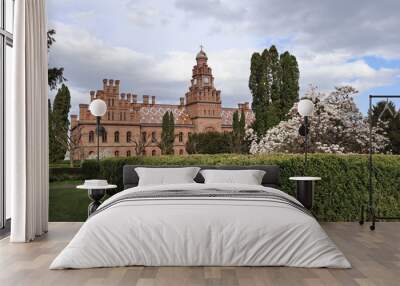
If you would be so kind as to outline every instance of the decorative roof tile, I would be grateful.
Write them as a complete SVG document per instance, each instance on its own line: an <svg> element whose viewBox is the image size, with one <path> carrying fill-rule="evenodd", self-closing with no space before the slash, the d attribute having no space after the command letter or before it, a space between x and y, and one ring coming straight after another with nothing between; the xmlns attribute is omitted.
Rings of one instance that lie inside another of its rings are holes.
<svg viewBox="0 0 400 286"><path fill-rule="evenodd" d="M172 111L174 116L175 122L178 124L192 124L192 122L189 115L184 107L177 106L171 105L155 105L151 106L144 106L140 108L140 123L145 124L162 124L162 118L166 112Z"/></svg>

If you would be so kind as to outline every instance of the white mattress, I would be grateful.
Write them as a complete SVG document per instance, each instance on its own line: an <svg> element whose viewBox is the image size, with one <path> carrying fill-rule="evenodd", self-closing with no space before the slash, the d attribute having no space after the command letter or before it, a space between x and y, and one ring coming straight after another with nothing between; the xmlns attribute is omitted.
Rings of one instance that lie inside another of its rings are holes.
<svg viewBox="0 0 400 286"><path fill-rule="evenodd" d="M128 193L155 190L199 190L212 187L233 190L263 190L282 195L297 202L294 198L278 190L255 185L199 184L193 184L141 187L132 188L119 193L104 202L100 208L109 207L88 219L72 240L51 264L50 269L104 267L136 265L155 266L280 266L350 268L350 263L332 241L314 218L289 205L259 199L233 198L187 198L183 199L171 198L125 201L110 206L109 204Z"/></svg>

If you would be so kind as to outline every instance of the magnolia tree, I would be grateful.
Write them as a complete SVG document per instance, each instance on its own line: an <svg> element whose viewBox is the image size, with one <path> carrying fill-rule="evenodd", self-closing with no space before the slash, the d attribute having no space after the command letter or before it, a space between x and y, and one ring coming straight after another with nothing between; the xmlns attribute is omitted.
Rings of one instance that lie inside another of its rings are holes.
<svg viewBox="0 0 400 286"><path fill-rule="evenodd" d="M325 94L318 91L316 87L311 86L304 97L311 99L315 105L313 114L309 119L309 152L337 153L367 153L369 146L369 126L368 119L362 115L354 102L353 97L358 91L349 86L336 87L334 91L329 94ZM287 121L282 121L276 126L268 130L266 134L259 138L252 129L246 129L247 140L251 141L250 150L251 154L277 152L300 153L304 151L304 137L299 134L299 128L303 122L303 118L297 113L297 102L289 111ZM388 142L388 140L382 128L382 122L372 129L373 143L373 148L377 151L383 151Z"/></svg>

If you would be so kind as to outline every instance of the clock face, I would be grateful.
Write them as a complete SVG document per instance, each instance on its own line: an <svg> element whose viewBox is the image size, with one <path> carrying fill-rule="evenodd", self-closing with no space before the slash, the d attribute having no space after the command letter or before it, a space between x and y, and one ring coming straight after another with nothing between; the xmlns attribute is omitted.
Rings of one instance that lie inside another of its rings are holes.
<svg viewBox="0 0 400 286"><path fill-rule="evenodd" d="M209 78L207 77L203 77L203 81L206 85L207 84L209 83Z"/></svg>
<svg viewBox="0 0 400 286"><path fill-rule="evenodd" d="M195 78L193 82L194 85L197 85L197 79Z"/></svg>

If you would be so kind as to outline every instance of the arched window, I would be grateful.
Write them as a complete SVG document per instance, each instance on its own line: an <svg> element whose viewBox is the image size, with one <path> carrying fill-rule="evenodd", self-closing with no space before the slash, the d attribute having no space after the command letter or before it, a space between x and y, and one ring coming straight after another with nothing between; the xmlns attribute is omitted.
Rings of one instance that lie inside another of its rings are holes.
<svg viewBox="0 0 400 286"><path fill-rule="evenodd" d="M89 143L93 143L94 141L94 131L90 131L89 134Z"/></svg>
<svg viewBox="0 0 400 286"><path fill-rule="evenodd" d="M114 141L115 143L119 143L119 131L116 131L114 134Z"/></svg>
<svg viewBox="0 0 400 286"><path fill-rule="evenodd" d="M115 153L115 157L119 157L119 151L115 151L114 155Z"/></svg>
<svg viewBox="0 0 400 286"><path fill-rule="evenodd" d="M142 140L143 142L147 142L147 133L146 132L142 132Z"/></svg>
<svg viewBox="0 0 400 286"><path fill-rule="evenodd" d="M155 156L156 154L156 150L152 150L152 156Z"/></svg>
<svg viewBox="0 0 400 286"><path fill-rule="evenodd" d="M179 142L183 142L183 132L179 132Z"/></svg>
<svg viewBox="0 0 400 286"><path fill-rule="evenodd" d="M102 134L102 141L103 143L107 142L107 133L105 130Z"/></svg>
<svg viewBox="0 0 400 286"><path fill-rule="evenodd" d="M156 143L157 141L156 133L154 130L151 135L151 139L152 143Z"/></svg>
<svg viewBox="0 0 400 286"><path fill-rule="evenodd" d="M129 150L126 152L126 156L129 157L131 156L131 151Z"/></svg>
<svg viewBox="0 0 400 286"><path fill-rule="evenodd" d="M183 149L180 149L179 154L179 155L183 155L184 153Z"/></svg>
<svg viewBox="0 0 400 286"><path fill-rule="evenodd" d="M126 139L127 143L131 142L131 133L129 130L126 134Z"/></svg>

